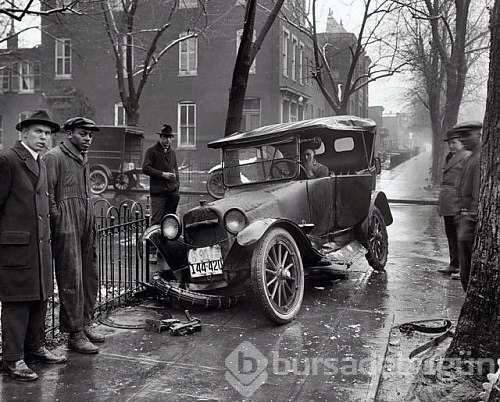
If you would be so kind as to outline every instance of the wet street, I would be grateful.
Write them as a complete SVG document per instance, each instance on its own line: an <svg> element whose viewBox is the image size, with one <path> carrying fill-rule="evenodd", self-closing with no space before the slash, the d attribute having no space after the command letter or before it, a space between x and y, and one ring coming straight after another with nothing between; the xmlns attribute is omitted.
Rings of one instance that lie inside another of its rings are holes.
<svg viewBox="0 0 500 402"><path fill-rule="evenodd" d="M435 318L457 319L464 296L459 281L453 281L436 271L449 263L443 225L434 205L424 205L429 201L435 201L435 195L424 191L430 155L423 154L390 171L383 171L379 181L379 188L385 190L389 199L417 200L423 204L390 203L395 223L388 227L389 241L389 257L385 272L373 272L362 255L349 269L347 279L338 279L330 283L308 281L301 311L297 319L288 325L275 326L264 318L250 299L243 300L236 307L221 311L197 311L192 314L201 319L203 328L201 332L183 337L174 337L167 332L157 333L133 328L134 324L142 324L145 318L158 317L157 310L141 306L115 311L109 318L106 325L100 325L99 330L107 335L107 339L96 356L79 355L69 352L64 345L59 350L69 356L67 364L59 366L35 366L41 380L34 383L21 384L4 377L0 380L1 400L44 401L60 400L65 401L192 401L238 400L275 401L363 401L376 399L377 386L390 328L397 323L413 320ZM184 200L181 210L197 202L197 195ZM184 319L182 310L168 307L175 318ZM145 201L146 193L135 193L136 200Z"/></svg>

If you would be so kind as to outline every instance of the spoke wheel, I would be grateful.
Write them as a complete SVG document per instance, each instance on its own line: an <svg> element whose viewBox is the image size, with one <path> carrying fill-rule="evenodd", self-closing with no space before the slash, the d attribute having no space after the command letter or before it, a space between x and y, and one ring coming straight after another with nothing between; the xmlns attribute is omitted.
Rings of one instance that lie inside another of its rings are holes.
<svg viewBox="0 0 500 402"><path fill-rule="evenodd" d="M109 183L108 178L106 174L103 170L99 169L94 169L90 174L90 184L91 192L94 194L100 194L104 192L107 188Z"/></svg>
<svg viewBox="0 0 500 402"><path fill-rule="evenodd" d="M216 170L209 174L207 181L207 192L213 197L217 199L223 198L225 193L226 189L223 182L223 177L222 170Z"/></svg>
<svg viewBox="0 0 500 402"><path fill-rule="evenodd" d="M376 270L383 270L386 264L388 253L388 237L385 222L381 213L377 207L374 207L372 213L367 217L367 221L365 223L365 239L363 243L364 247L367 249L366 258L371 267Z"/></svg>
<svg viewBox="0 0 500 402"><path fill-rule="evenodd" d="M120 173L115 178L113 183L113 187L118 191L125 191L130 189L131 185L131 183L130 178L128 174Z"/></svg>
<svg viewBox="0 0 500 402"><path fill-rule="evenodd" d="M284 324L293 320L299 312L302 302L304 291L304 272L300 252L292 236L286 231L280 228L276 228L269 231L259 242L252 254L252 283L254 294L266 317L278 324Z"/></svg>

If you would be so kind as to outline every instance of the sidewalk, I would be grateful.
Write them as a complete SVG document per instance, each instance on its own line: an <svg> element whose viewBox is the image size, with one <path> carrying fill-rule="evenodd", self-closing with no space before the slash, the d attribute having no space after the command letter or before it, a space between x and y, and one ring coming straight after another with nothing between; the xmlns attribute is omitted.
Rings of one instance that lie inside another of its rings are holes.
<svg viewBox="0 0 500 402"><path fill-rule="evenodd" d="M389 239L389 258L385 273L374 272L362 257L352 265L347 280L337 280L330 284L307 282L303 305L298 318L290 324L278 327L269 323L255 308L251 301L244 301L229 310L192 312L193 316L202 319L203 331L184 337L174 337L165 332L160 334L137 329L116 328L100 324L98 330L108 335L98 355L88 356L71 353L63 346L60 351L68 355L68 364L57 366L34 366L41 379L34 383L19 383L4 377L0 379L0 400L5 401L148 401L237 400L278 401L293 400L306 401L372 401L376 396L390 329L396 323L429 318L457 318L463 301L463 294L459 281L451 281L436 270L447 263L447 245L441 221L433 205L393 205L394 224L388 227ZM414 180L404 193L403 177L415 178L413 168L427 173L424 153L389 172L400 184L385 183L389 199L395 196L416 197L425 181ZM140 324L158 313L144 307L121 308L110 315L111 321L123 327ZM168 307L175 318L183 319L183 311ZM246 370L246 375L238 374L237 366Z"/></svg>

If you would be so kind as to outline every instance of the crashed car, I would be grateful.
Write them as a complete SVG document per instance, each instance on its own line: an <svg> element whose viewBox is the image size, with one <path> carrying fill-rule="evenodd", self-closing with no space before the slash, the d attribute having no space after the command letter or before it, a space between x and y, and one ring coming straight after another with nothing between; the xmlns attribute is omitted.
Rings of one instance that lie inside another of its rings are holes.
<svg viewBox="0 0 500 402"><path fill-rule="evenodd" d="M171 214L165 216L161 225L152 226L145 232L145 238L156 246L166 263L160 279L163 289L180 299L209 304L218 299L216 294L230 294L245 286L251 289L258 306L269 319L280 325L294 320L300 310L304 293L304 276L312 272L326 272L339 261L328 259L329 254L354 242L362 244L368 263L376 270L382 270L386 264L388 253L387 227L393 220L385 193L375 190L376 174L380 172L380 161L374 157L376 126L373 121L352 116L335 116L262 127L248 132L238 133L209 143L208 147L222 150L223 158L222 168L224 185L227 189L223 198L211 202L201 201L199 206L188 211L181 217ZM316 162L327 166L329 175L307 180L301 156L307 148L316 150Z"/></svg>

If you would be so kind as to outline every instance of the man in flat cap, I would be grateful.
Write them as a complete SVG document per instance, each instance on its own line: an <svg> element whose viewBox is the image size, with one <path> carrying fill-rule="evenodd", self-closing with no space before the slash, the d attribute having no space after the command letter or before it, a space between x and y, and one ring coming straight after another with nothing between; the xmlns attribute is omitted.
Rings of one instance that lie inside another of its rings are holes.
<svg viewBox="0 0 500 402"><path fill-rule="evenodd" d="M172 148L172 139L174 136L171 125L165 124L157 134L160 136L160 140L154 145L147 149L144 160L142 169L144 174L150 176L150 190L152 213L152 224L160 224L164 215L170 213L175 213L179 202L179 176L177 162L175 153Z"/></svg>
<svg viewBox="0 0 500 402"><path fill-rule="evenodd" d="M68 138L59 145L50 150L44 157L47 169L51 226L53 237L53 250L60 302L60 327L62 332L69 332L68 348L79 353L93 354L98 352L98 347L93 344L104 341L104 336L93 331L91 324L92 314L98 291L98 274L96 262L96 237L95 218L90 196L89 166L86 153L91 145L93 134L100 130L93 121L84 117L73 117L63 124Z"/></svg>
<svg viewBox="0 0 500 402"><path fill-rule="evenodd" d="M468 286L471 263L474 238L476 230L480 187L480 160L482 123L474 121L460 123L453 127L453 132L458 133L459 138L465 149L471 152L470 156L465 162L463 166L458 186L458 206L459 210L457 234L459 255L460 271L459 275L452 273L452 278L461 280L462 286L465 292Z"/></svg>
<svg viewBox="0 0 500 402"><path fill-rule="evenodd" d="M50 242L49 206L47 188L47 180L45 164L40 160L40 151L45 148L47 140L52 133L59 131L59 125L52 121L45 110L38 110L16 125L16 129L21 132L21 139L11 149L0 152L0 171L2 175L0 182L0 287L2 342L2 369L13 378L22 381L36 380L39 376L25 364L34 362L49 363L63 363L66 357L57 356L45 348L45 330L44 326L48 299L52 294L53 289L52 270L52 259Z"/></svg>
<svg viewBox="0 0 500 402"><path fill-rule="evenodd" d="M442 180L438 202L438 214L443 217L446 236L447 236L450 261L449 266L438 269L438 271L444 274L450 275L454 273L459 273L459 262L457 236L455 218L458 212L458 198L457 189L464 162L469 157L470 153L463 149L463 145L460 141L458 132L452 130L448 130L446 141L448 145L449 151L445 158L443 169Z"/></svg>

